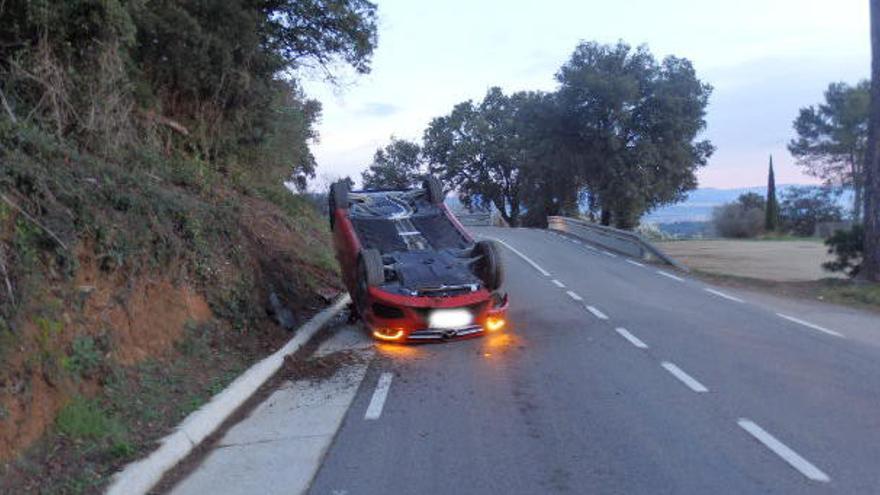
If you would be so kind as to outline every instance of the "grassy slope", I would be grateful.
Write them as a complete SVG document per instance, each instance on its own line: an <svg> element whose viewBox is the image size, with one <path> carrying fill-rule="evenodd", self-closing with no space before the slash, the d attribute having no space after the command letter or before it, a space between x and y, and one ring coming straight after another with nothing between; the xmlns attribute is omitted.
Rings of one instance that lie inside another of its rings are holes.
<svg viewBox="0 0 880 495"><path fill-rule="evenodd" d="M325 224L306 200L290 194L282 185L244 188L199 162L172 160L146 153L122 157L114 162L76 152L46 134L20 127L0 132L0 243L4 274L0 274L0 455L0 492L91 492L105 481L114 468L149 450L155 440L255 360L290 336L267 316L266 302L271 291L301 320L324 303L317 293L338 285Z"/></svg>

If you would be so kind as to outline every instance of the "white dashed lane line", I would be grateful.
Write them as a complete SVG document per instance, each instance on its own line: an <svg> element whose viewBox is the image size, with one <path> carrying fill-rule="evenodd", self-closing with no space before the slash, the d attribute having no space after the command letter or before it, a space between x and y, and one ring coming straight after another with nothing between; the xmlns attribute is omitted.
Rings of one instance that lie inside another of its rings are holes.
<svg viewBox="0 0 880 495"><path fill-rule="evenodd" d="M637 348L646 349L648 348L648 345L646 344L627 330L624 328L616 328L615 331L625 339Z"/></svg>
<svg viewBox="0 0 880 495"><path fill-rule="evenodd" d="M630 259L626 259L625 261L630 264L640 267L645 267L645 265L641 263Z"/></svg>
<svg viewBox="0 0 880 495"><path fill-rule="evenodd" d="M596 308L592 306L586 306L586 309L592 314L599 319L604 320L609 320L608 316Z"/></svg>
<svg viewBox="0 0 880 495"><path fill-rule="evenodd" d="M670 362L662 362L661 365L667 371L693 391L699 393L703 393L708 392L708 388L674 364Z"/></svg>
<svg viewBox="0 0 880 495"><path fill-rule="evenodd" d="M755 423L745 418L740 418L737 423L742 428L761 443L784 460L795 469L810 480L822 482L830 482L829 476Z"/></svg>
<svg viewBox="0 0 880 495"><path fill-rule="evenodd" d="M389 391L393 376L393 374L387 372L382 374L379 378L377 386L374 392L365 414L365 420L376 420L380 417Z"/></svg>
<svg viewBox="0 0 880 495"><path fill-rule="evenodd" d="M666 272L662 270L657 270L658 274L663 276L680 282L684 282L684 279L673 274Z"/></svg>
<svg viewBox="0 0 880 495"><path fill-rule="evenodd" d="M704 288L703 290L710 293L722 298L735 302L740 303L744 303L745 301L741 299L711 288Z"/></svg>
<svg viewBox="0 0 880 495"><path fill-rule="evenodd" d="M561 282L559 280L553 279L552 282L553 283L558 287L561 288L565 288L565 285Z"/></svg>
<svg viewBox="0 0 880 495"><path fill-rule="evenodd" d="M495 238L488 237L488 238L501 244L511 250L515 254L521 258L543 275L549 277L550 273L548 272L528 257L502 240Z"/></svg>
<svg viewBox="0 0 880 495"><path fill-rule="evenodd" d="M618 257L616 254L603 250L600 252L605 255L613 258L617 258Z"/></svg>
<svg viewBox="0 0 880 495"><path fill-rule="evenodd" d="M573 300L578 301L583 301L583 298L574 292L569 290L569 291L566 292Z"/></svg>
<svg viewBox="0 0 880 495"><path fill-rule="evenodd" d="M843 338L844 336L837 332L820 326L797 318L780 313L775 313L780 317L787 320L804 326L833 336Z"/></svg>

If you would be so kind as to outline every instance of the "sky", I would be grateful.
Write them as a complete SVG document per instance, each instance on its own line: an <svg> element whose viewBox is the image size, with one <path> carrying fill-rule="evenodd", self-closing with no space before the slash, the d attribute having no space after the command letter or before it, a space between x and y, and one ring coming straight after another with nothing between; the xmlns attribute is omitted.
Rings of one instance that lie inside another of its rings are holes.
<svg viewBox="0 0 880 495"><path fill-rule="evenodd" d="M555 74L581 40L613 43L622 40L632 45L647 44L658 59L672 54L692 60L699 78L714 87L707 113L707 128L703 135L718 148L707 165L698 171L700 187L729 188L754 186L766 183L768 155L773 154L777 184L817 182L799 171L785 145L794 135L792 125L799 108L821 102L824 90L831 81L854 83L869 76L870 60L868 0L739 0L734 2L711 0L545 0L541 1L455 0L436 1L378 0L379 38L369 75L357 75L341 67L336 73L341 82L333 85L312 73L302 82L308 95L321 101L324 109L318 128L320 140L311 147L319 165L313 188L323 189L335 178L350 175L358 181L376 149L386 144L391 137L419 140L430 119L449 113L457 102L482 99L489 87L499 86L506 92L556 89Z"/></svg>

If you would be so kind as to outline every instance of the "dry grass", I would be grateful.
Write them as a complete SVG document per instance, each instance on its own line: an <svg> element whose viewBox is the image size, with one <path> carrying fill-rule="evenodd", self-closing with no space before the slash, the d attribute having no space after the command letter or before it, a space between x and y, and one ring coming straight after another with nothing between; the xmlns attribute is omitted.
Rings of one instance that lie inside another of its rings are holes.
<svg viewBox="0 0 880 495"><path fill-rule="evenodd" d="M690 268L713 274L743 277L778 282L797 282L814 281L830 277L841 277L821 269L822 263L833 259L823 244L815 240L775 240L769 241L741 240L695 240L689 241L661 242L657 244L661 249Z"/></svg>

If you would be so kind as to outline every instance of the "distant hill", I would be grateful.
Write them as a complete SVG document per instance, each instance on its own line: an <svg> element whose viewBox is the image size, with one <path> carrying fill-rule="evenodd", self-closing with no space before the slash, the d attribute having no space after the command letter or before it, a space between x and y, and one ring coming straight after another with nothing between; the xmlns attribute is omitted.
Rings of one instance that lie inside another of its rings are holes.
<svg viewBox="0 0 880 495"><path fill-rule="evenodd" d="M715 188L699 188L691 192L683 202L660 208L643 216L642 222L661 224L669 224L683 222L705 222L710 220L714 208L723 204L735 201L740 195L751 192L764 196L766 192L766 186L757 186L753 187L725 189ZM453 211L460 211L465 209L455 193L451 192L447 195L445 202ZM852 200L852 193L847 191L839 199L839 204L847 211L851 208ZM780 197L789 188L803 186L803 184L784 184L776 186Z"/></svg>
<svg viewBox="0 0 880 495"><path fill-rule="evenodd" d="M728 189L708 188L699 188L690 193L685 201L658 209L645 215L641 221L652 223L664 223L706 221L710 220L714 208L726 203L735 201L740 195L751 192L765 196L767 187L761 186L754 187ZM840 197L839 202L847 211L852 205L852 196L850 192L846 192ZM785 184L776 186L780 198L788 188L802 186L798 184Z"/></svg>

